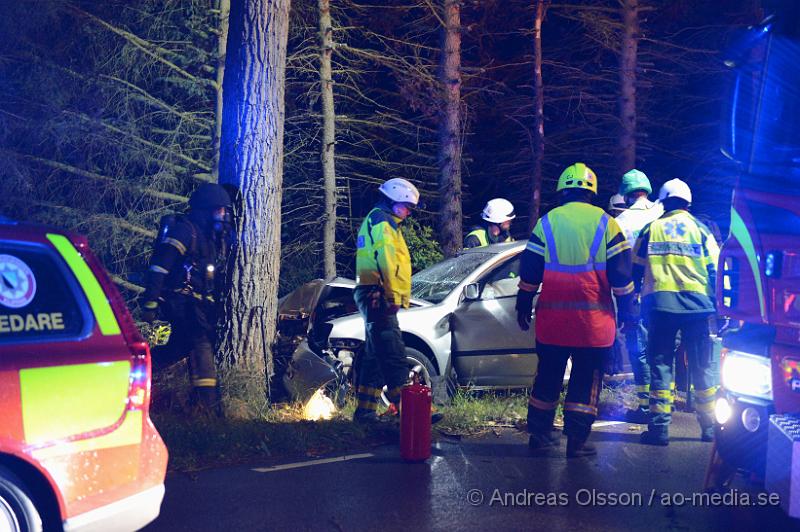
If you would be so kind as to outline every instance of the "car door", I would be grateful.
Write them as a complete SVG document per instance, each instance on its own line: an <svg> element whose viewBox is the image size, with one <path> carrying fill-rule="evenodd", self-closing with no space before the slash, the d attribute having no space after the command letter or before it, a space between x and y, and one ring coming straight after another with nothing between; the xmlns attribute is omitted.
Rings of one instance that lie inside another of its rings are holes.
<svg viewBox="0 0 800 532"><path fill-rule="evenodd" d="M478 280L479 298L472 300L463 298L451 317L453 363L460 385L511 387L526 387L531 385L537 366L533 326L527 331L522 331L517 324L515 305L518 288L520 255L518 254L497 265Z"/></svg>

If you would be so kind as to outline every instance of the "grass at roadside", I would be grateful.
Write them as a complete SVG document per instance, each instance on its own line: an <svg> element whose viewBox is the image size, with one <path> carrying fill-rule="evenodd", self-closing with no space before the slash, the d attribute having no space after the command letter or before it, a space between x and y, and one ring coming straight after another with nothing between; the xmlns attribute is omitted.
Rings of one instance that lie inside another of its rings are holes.
<svg viewBox="0 0 800 532"><path fill-rule="evenodd" d="M384 431L366 428L353 424L347 416L341 414L328 421L305 421L293 413L297 408L276 406L273 413L266 417L250 419L210 419L200 416L189 417L181 415L153 413L154 421L169 450L170 456L169 469L176 471L188 471L231 464L273 459L306 458L336 453L358 451L387 442L391 435Z"/></svg>
<svg viewBox="0 0 800 532"><path fill-rule="evenodd" d="M384 427L365 427L351 422L354 405L352 397L327 421L305 421L302 405L270 404L258 394L246 394L249 380L246 375L226 375L222 381L226 418L220 419L199 415L188 415L188 386L184 367L177 366L160 373L154 384L152 417L169 450L170 456L169 468L173 471L189 471L232 464L312 458L323 455L360 452L382 444L397 443L398 430ZM445 415L443 421L435 426L435 432L450 436L475 436L504 428L524 430L527 411L527 393L502 393L459 390L449 405L436 408ZM628 387L604 387L601 397L601 413L617 411L630 400ZM559 406L555 423L560 424L561 410Z"/></svg>

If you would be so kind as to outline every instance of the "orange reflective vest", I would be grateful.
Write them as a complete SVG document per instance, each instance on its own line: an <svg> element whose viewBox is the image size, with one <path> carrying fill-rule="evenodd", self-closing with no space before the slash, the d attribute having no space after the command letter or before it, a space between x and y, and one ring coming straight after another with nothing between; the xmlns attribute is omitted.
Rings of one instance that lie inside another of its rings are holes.
<svg viewBox="0 0 800 532"><path fill-rule="evenodd" d="M541 283L542 289L536 305L535 330L537 341L551 345L578 347L607 347L613 344L616 332L612 287L607 274L608 260L624 252L630 253L630 246L616 221L601 209L586 203L570 202L551 211L537 222L526 250L542 256L544 260L544 270ZM633 291L629 268L624 277L624 286L614 287L613 292L618 295L626 295ZM523 273L523 281L520 286L529 283Z"/></svg>

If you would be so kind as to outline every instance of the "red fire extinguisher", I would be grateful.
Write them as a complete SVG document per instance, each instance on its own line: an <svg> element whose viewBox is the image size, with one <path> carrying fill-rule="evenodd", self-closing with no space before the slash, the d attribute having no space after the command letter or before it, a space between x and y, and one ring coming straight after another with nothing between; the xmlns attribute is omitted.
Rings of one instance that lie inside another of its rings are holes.
<svg viewBox="0 0 800 532"><path fill-rule="evenodd" d="M431 388L420 383L418 374L415 374L413 383L405 386L402 390L401 395L400 432L400 450L401 458L407 461L423 461L431 456L431 417L432 395Z"/></svg>

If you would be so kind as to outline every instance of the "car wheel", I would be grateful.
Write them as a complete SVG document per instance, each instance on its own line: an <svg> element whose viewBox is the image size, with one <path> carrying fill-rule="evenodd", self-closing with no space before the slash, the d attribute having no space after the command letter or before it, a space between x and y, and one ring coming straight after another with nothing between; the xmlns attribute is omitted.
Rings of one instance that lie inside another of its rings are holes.
<svg viewBox="0 0 800 532"><path fill-rule="evenodd" d="M419 371L420 377L420 383L430 387L432 384L433 377L437 377L438 373L429 358L417 349L406 346L405 349L406 360L408 364L409 372L409 379L413 370ZM388 406L389 402L385 394L387 388L384 386L381 398L384 405Z"/></svg>
<svg viewBox="0 0 800 532"><path fill-rule="evenodd" d="M12 532L42 532L42 520L26 488L19 478L10 471L0 466L0 530Z"/></svg>

